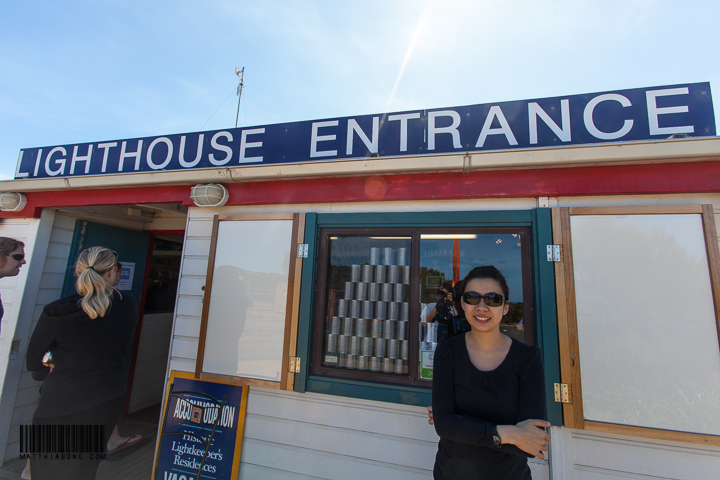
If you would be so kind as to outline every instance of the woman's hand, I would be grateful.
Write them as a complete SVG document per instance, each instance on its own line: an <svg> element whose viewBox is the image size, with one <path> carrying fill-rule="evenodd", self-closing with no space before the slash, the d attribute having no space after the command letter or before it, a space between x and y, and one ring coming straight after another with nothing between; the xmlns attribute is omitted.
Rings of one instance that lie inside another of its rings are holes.
<svg viewBox="0 0 720 480"><path fill-rule="evenodd" d="M546 459L542 451L547 451L550 439L549 434L543 429L550 426L550 423L543 420L535 419L529 419L514 425L498 425L497 430L503 444L513 444L525 452L541 459Z"/></svg>
<svg viewBox="0 0 720 480"><path fill-rule="evenodd" d="M428 416L428 423L431 425L435 424L434 423L433 415L432 406L428 406L427 408Z"/></svg>

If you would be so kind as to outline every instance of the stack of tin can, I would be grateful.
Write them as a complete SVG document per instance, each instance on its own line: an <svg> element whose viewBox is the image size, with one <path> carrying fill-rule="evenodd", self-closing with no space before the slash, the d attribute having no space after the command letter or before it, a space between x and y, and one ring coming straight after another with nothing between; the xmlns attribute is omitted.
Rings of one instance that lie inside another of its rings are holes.
<svg viewBox="0 0 720 480"><path fill-rule="evenodd" d="M398 374L408 374L409 292L410 268L407 264L407 248L370 248L369 262L361 265L351 265L349 281L344 284L343 298L338 299L329 317L326 332L325 364L349 369Z"/></svg>

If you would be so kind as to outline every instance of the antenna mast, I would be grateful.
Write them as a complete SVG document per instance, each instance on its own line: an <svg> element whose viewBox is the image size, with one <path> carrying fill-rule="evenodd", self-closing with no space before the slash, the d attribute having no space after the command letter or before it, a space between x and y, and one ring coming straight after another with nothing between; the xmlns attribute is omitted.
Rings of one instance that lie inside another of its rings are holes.
<svg viewBox="0 0 720 480"><path fill-rule="evenodd" d="M239 116L239 112L242 90L243 86L244 68L244 66L241 71L236 65L235 70L236 75L240 78L240 82L237 88L238 104L238 106L236 118L236 128L237 128Z"/></svg>

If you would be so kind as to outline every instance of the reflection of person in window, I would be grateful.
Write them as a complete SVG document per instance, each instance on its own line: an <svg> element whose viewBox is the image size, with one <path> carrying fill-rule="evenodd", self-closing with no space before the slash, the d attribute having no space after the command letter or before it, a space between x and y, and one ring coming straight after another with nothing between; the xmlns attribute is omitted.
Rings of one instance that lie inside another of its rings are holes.
<svg viewBox="0 0 720 480"><path fill-rule="evenodd" d="M474 268L461 283L461 305L471 328L469 332L439 342L434 359L431 418L440 437L434 470L434 479L462 479L477 478L530 480L531 476L526 457L536 456L542 460L550 438L543 429L550 425L542 419L545 414L544 377L540 348L526 345L503 334L500 330L500 322L509 309L509 289L503 276L494 266Z"/></svg>
<svg viewBox="0 0 720 480"><path fill-rule="evenodd" d="M223 265L216 268L213 276L211 298L211 309L218 324L223 326L212 339L212 350L220 353L221 358L215 358L216 365L222 364L222 373L237 373L239 357L238 343L243 334L247 310L250 305L250 298L248 294L247 273L241 268L230 265ZM210 344L206 344L206 351L210 345Z"/></svg>
<svg viewBox="0 0 720 480"><path fill-rule="evenodd" d="M454 303L453 294L453 289L451 283L445 283L437 290L437 302L433 308L421 319L430 324L437 322L437 340L448 337L449 329L452 324L453 318L458 314Z"/></svg>

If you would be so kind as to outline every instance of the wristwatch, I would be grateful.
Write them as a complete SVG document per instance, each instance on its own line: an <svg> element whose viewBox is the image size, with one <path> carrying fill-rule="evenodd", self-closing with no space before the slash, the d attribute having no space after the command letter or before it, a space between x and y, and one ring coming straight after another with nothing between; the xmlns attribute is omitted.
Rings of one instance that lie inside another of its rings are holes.
<svg viewBox="0 0 720 480"><path fill-rule="evenodd" d="M493 425L492 434L493 439L495 447L500 447L502 443L502 442L497 430L497 425Z"/></svg>

